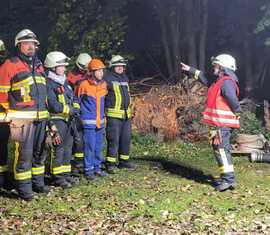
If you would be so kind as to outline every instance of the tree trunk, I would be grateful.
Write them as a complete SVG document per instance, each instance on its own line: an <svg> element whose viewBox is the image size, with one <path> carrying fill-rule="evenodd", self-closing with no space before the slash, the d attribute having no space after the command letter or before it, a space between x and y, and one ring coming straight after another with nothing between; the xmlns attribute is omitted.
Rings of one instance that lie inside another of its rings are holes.
<svg viewBox="0 0 270 235"><path fill-rule="evenodd" d="M200 34L199 51L199 69L204 71L205 69L205 65L206 61L205 60L206 50L206 46L208 27L208 0L202 0L202 4L201 9L202 7L201 14L202 12L201 19L202 25Z"/></svg>
<svg viewBox="0 0 270 235"><path fill-rule="evenodd" d="M249 39L247 36L246 40L244 40L243 44L245 59L245 88L244 93L245 91L245 97L252 97L252 93L253 89L252 90L253 85L252 78L253 76L251 58L251 51L250 46Z"/></svg>
<svg viewBox="0 0 270 235"><path fill-rule="evenodd" d="M159 20L161 32L161 36L163 48L165 56L167 68L169 75L173 74L173 66L172 57L170 51L170 46L168 29L166 23L166 19L167 15L166 12L163 7L162 0L156 0L157 8L157 12Z"/></svg>
<svg viewBox="0 0 270 235"><path fill-rule="evenodd" d="M170 30L172 41L173 41L171 50L173 58L174 74L172 75L174 79L173 79L175 83L177 82L180 76L180 67L179 69L181 51L180 50L180 40L181 34L180 36L181 26L181 20L180 16L181 12L181 8L182 0L177 0L175 14L176 14L174 21L172 18L171 21L175 23L171 23L171 27Z"/></svg>
<svg viewBox="0 0 270 235"><path fill-rule="evenodd" d="M186 32L188 39L187 46L188 52L187 57L188 55L188 64L194 67L197 67L198 63L197 62L197 56L196 51L197 53L196 32L196 20L195 22L196 13L197 9L196 8L193 0L189 0L185 2L185 7L186 17L188 24L186 27Z"/></svg>

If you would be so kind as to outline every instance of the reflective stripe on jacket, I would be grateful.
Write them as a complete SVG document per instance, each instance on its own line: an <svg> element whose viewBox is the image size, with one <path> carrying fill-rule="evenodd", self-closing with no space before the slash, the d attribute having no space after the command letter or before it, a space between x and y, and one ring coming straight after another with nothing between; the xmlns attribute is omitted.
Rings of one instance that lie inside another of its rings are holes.
<svg viewBox="0 0 270 235"><path fill-rule="evenodd" d="M234 113L229 105L227 100L222 96L221 92L221 88L223 84L226 80L230 80L233 81L234 86L233 90L234 88L238 97L239 95L239 88L236 82L232 80L229 76L224 76L224 77L218 80L211 85L208 90L207 101L207 106L204 112L203 113L203 122L206 123L216 126L223 127L239 128L240 126L239 118Z"/></svg>
<svg viewBox="0 0 270 235"><path fill-rule="evenodd" d="M129 91L128 77L124 74L120 75L114 73L104 79L107 83L108 87L108 93L105 100L105 104L106 116L116 118L122 119L131 118L131 99Z"/></svg>
<svg viewBox="0 0 270 235"><path fill-rule="evenodd" d="M100 128L104 127L104 106L105 96L107 93L107 86L105 81L97 82L94 79L90 78L89 79L82 81L79 87L78 86L77 94L79 98L80 103L81 119L83 124L85 128Z"/></svg>
<svg viewBox="0 0 270 235"><path fill-rule="evenodd" d="M34 65L28 63L19 57L15 57L6 60L4 64L0 68L0 105L6 109L8 119L16 119L20 118L27 119L44 119L48 118L48 113L46 107L46 99L47 95L46 84L46 80L44 76L44 70L42 65L40 61L36 59Z"/></svg>
<svg viewBox="0 0 270 235"><path fill-rule="evenodd" d="M62 119L60 120L68 121L70 117L74 112L77 106L79 107L76 100L72 90L67 81L65 81L64 85L62 85L53 80L49 78L47 80L48 102L48 109L50 113L50 117L52 120L55 119ZM78 110L75 111L78 112Z"/></svg>

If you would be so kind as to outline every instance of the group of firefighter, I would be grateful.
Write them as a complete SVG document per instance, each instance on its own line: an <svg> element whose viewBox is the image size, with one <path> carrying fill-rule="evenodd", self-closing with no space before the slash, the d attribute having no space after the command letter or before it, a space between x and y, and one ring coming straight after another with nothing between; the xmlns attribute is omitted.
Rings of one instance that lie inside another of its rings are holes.
<svg viewBox="0 0 270 235"><path fill-rule="evenodd" d="M30 29L24 29L16 35L15 40L16 54L4 60L0 67L0 94L1 120L0 127L1 135L0 150L0 187L6 189L15 188L20 198L26 200L31 200L39 193L48 193L50 189L45 178L45 173L50 173L51 179L50 184L64 188L69 188L78 183L78 175L83 173L87 180L92 181L109 173L114 174L118 168L124 168L135 169L129 158L131 134L131 122L130 95L128 81L126 74L127 61L120 55L111 56L109 71L105 74L105 65L100 59L92 58L88 53L81 53L77 58L74 68L66 74L69 59L62 51L53 51L48 53L43 64L38 58L36 53L39 43L37 36ZM9 138L15 144L14 157L9 156L8 151ZM107 150L106 159L103 158L103 146L106 126ZM2 42L2 54L6 53Z"/></svg>
<svg viewBox="0 0 270 235"><path fill-rule="evenodd" d="M81 173L89 181L115 173L120 168L136 169L130 161L131 121L131 104L128 80L126 73L127 61L120 55L112 56L107 71L104 63L99 58L93 58L87 53L78 54L74 67L70 72L66 71L70 60L62 51L53 51L48 53L43 64L37 57L37 50L39 46L39 41L35 33L28 29L24 29L15 36L15 43L16 53L3 61L0 68L0 187L6 190L15 189L22 200L32 200L39 193L48 193L50 189L44 175L50 173L50 184L64 188L69 188L78 183L78 177ZM230 134L232 128L239 128L240 113L238 80L235 74L236 66L235 58L227 54L222 54L216 57L212 58L213 72L211 79L207 79L204 73L181 62L181 68L183 72L188 74L208 86L207 106L203 116L203 122L210 124L209 137L220 169L221 177L215 181L215 190L222 191L236 188L234 171L230 149ZM8 153L10 139L14 145L14 156ZM4 57L6 49L1 40L0 47L0 55ZM107 142L107 151L104 159L103 153L105 135Z"/></svg>

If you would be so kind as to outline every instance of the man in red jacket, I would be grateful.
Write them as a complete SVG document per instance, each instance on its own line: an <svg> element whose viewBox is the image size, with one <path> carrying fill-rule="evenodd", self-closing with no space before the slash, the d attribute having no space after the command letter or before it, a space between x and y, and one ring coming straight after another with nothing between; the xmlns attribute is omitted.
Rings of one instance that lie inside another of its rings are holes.
<svg viewBox="0 0 270 235"><path fill-rule="evenodd" d="M203 122L211 125L210 134L211 132L210 139L219 168L221 175L220 179L215 184L215 189L221 192L230 189L234 189L236 184L235 185L234 169L232 161L230 139L231 129L240 127L239 119L241 110L238 98L239 94L238 80L235 74L236 66L235 58L227 54L222 54L212 58L213 72L213 78L209 79L205 77L204 73L181 62L181 69L186 72L192 75L208 87L207 102L207 106L203 114Z"/></svg>
<svg viewBox="0 0 270 235"><path fill-rule="evenodd" d="M72 152L73 153L72 166L72 174L74 175L83 174L84 170L84 166L83 139L83 128L82 123L80 119L80 117L76 117L75 120L74 126L76 129L76 134L74 137ZM91 60L92 60L91 56L87 53L81 53L77 58L75 63L75 67L67 74L67 79L69 84L72 88L75 96L77 92L75 92L78 88L80 84L85 78L86 74L88 70L88 66Z"/></svg>
<svg viewBox="0 0 270 235"><path fill-rule="evenodd" d="M34 198L34 191L40 193L49 191L49 189L44 183L44 174L45 170L44 163L45 159L43 153L45 138L45 133L48 116L46 101L47 93L46 86L46 82L43 65L37 57L36 53L39 42L36 35L30 29L25 29L16 34L15 41L16 53L14 57L8 58L0 68L0 104L5 110L10 121L10 132L11 138L15 143L15 157L13 167L14 177L16 181L17 190L21 198L25 200L30 200Z"/></svg>

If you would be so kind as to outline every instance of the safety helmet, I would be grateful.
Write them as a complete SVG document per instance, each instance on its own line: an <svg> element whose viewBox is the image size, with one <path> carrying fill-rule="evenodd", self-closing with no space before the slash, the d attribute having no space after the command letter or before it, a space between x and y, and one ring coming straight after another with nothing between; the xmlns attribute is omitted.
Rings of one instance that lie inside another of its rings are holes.
<svg viewBox="0 0 270 235"><path fill-rule="evenodd" d="M31 30L27 29L24 29L22 30L16 35L15 40L15 47L19 44L17 43L24 42L34 42L38 45L40 44L35 33L34 34Z"/></svg>
<svg viewBox="0 0 270 235"><path fill-rule="evenodd" d="M89 71L93 71L101 69L105 69L106 67L103 62L99 59L92 59L88 65L88 67Z"/></svg>
<svg viewBox="0 0 270 235"><path fill-rule="evenodd" d="M54 52L49 52L46 57L44 64L45 67L50 68L54 68L58 66L66 66L70 63L67 62L71 59L68 57L63 53L59 51L52 51Z"/></svg>
<svg viewBox="0 0 270 235"><path fill-rule="evenodd" d="M75 63L79 69L84 70L84 71L87 70L88 65L92 59L90 55L87 53L81 53L77 58Z"/></svg>
<svg viewBox="0 0 270 235"><path fill-rule="evenodd" d="M129 62L122 57L123 56L117 55L113 55L110 61L109 67L110 65L110 67L119 66L127 66L127 62Z"/></svg>
<svg viewBox="0 0 270 235"><path fill-rule="evenodd" d="M0 42L0 52L2 52L6 51L5 45L3 41L1 39Z"/></svg>
<svg viewBox="0 0 270 235"><path fill-rule="evenodd" d="M219 55L211 58L213 66L215 64L217 64L225 68L230 69L233 71L236 71L237 67L236 66L236 62L235 58L228 54L221 54Z"/></svg>

